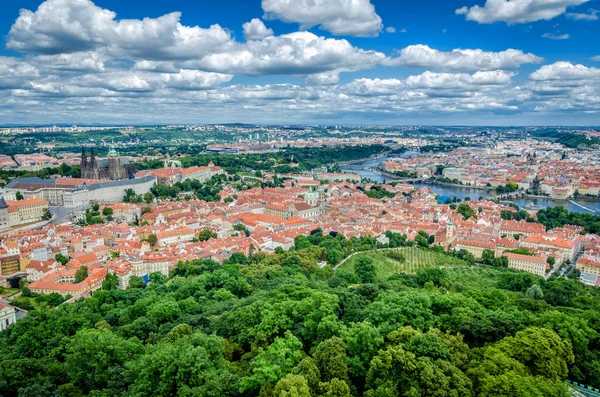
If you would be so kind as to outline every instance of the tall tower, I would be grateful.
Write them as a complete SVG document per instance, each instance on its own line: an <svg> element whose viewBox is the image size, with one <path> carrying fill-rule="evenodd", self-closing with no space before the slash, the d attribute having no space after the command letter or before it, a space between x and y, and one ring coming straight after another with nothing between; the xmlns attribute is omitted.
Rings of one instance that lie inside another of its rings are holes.
<svg viewBox="0 0 600 397"><path fill-rule="evenodd" d="M449 244L454 240L454 226L452 222L452 219L451 214L446 225L446 239Z"/></svg>
<svg viewBox="0 0 600 397"><path fill-rule="evenodd" d="M87 156L85 150L85 149L82 145L81 162L81 166L82 170L86 165L87 167Z"/></svg>
<svg viewBox="0 0 600 397"><path fill-rule="evenodd" d="M98 172L97 165L94 152L94 148L92 146L90 160L88 166L89 172L88 170L89 178L95 179L98 179Z"/></svg>
<svg viewBox="0 0 600 397"><path fill-rule="evenodd" d="M108 167L109 179L114 180L118 180L123 179L121 172L120 159L118 154L115 149L111 149L108 153L107 158L108 156Z"/></svg>
<svg viewBox="0 0 600 397"><path fill-rule="evenodd" d="M88 165L87 156L85 150L86 149L82 146L81 158L80 165L80 176L83 178L87 178L87 174L88 170L87 169Z"/></svg>

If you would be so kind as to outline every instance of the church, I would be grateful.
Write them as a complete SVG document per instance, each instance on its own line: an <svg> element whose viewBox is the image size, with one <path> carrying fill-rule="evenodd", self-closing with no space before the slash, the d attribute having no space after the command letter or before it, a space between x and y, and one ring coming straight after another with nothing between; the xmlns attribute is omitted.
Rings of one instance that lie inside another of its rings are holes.
<svg viewBox="0 0 600 397"><path fill-rule="evenodd" d="M133 168L127 159L120 157L116 150L112 149L107 153L107 158L96 159L93 147L89 159L88 158L84 148L82 146L82 151L80 167L81 171L81 178L90 179L101 179L120 180L133 178Z"/></svg>

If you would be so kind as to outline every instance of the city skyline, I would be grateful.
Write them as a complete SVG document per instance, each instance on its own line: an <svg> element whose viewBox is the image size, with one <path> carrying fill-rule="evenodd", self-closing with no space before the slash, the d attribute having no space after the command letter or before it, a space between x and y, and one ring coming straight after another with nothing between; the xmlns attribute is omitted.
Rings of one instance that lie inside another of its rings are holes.
<svg viewBox="0 0 600 397"><path fill-rule="evenodd" d="M3 41L0 52L0 125L85 123L135 125L162 124L218 124L222 123L356 125L600 125L600 51L588 42L600 26L593 0L530 1L466 0L412 4L379 0L290 1L286 0L226 1L217 5L179 0L169 2L147 1L141 6L106 0L29 0L3 6L2 23Z"/></svg>

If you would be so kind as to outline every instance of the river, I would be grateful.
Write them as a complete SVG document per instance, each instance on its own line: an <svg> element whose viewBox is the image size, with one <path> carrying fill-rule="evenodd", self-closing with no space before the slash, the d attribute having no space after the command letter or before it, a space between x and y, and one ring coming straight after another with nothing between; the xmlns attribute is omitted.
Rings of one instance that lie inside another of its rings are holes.
<svg viewBox="0 0 600 397"><path fill-rule="evenodd" d="M523 199L510 200L520 207L530 204L546 207L557 206L562 206L571 211L583 213L593 213L600 214L600 202L596 202L581 200L573 200L573 202L566 200L560 200L541 198L527 198ZM476 199L480 197L485 198L494 193L485 190L459 186L453 186L423 183L417 183L413 185L417 188L428 188L438 195L451 197L456 197L462 200L466 198ZM382 162L388 160L388 158L380 158L371 160L342 167L343 172L359 174L364 180L369 179L376 182L391 182L393 179L382 175L372 169ZM586 208L593 210L592 212Z"/></svg>

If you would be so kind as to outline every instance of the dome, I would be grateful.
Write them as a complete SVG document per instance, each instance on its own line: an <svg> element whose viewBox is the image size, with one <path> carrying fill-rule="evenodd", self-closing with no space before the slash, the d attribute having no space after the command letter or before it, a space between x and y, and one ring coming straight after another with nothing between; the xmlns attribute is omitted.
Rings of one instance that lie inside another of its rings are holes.
<svg viewBox="0 0 600 397"><path fill-rule="evenodd" d="M117 151L113 148L111 149L110 149L107 155L109 157L118 157L119 155Z"/></svg>

